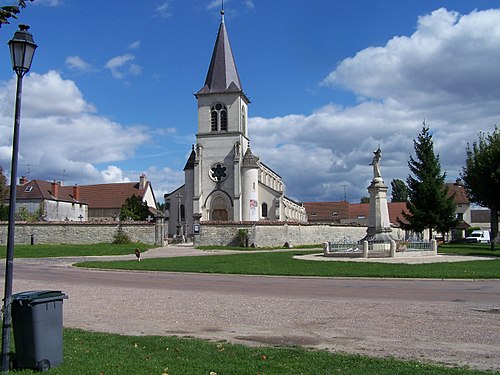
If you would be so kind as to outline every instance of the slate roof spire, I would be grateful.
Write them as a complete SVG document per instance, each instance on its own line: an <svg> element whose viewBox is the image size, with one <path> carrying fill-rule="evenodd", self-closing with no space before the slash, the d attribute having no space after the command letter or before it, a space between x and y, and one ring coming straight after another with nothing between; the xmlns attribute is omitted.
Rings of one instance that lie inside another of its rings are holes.
<svg viewBox="0 0 500 375"><path fill-rule="evenodd" d="M242 87L234 59L224 21L224 10L222 7L221 12L221 21L208 72L206 77L205 84L201 90L196 94L222 93L229 92L243 92Z"/></svg>

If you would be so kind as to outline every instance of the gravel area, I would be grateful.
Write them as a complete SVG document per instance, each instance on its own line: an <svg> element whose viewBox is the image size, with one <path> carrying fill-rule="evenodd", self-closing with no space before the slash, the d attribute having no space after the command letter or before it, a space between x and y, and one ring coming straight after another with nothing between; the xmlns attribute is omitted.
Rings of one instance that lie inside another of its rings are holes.
<svg viewBox="0 0 500 375"><path fill-rule="evenodd" d="M429 361L452 366L468 366L479 369L500 371L500 305L489 305L458 301L438 303L407 302L350 297L336 299L286 298L227 294L214 290L210 292L202 291L166 290L161 288L147 289L106 285L93 287L90 294L88 285L55 281L43 284L43 289L61 289L71 297L64 302L64 324L68 327L130 335L166 335L189 336L213 340L222 340L249 345L301 345L306 347L326 349L337 352L356 353L372 356L390 356L421 361ZM188 247L153 249L143 254L143 258L155 257L205 254ZM56 260L15 260L24 265L43 265L47 267L70 267L73 258L60 258ZM14 288L18 290L40 289L39 282L16 278ZM90 279L102 270L88 274ZM471 282L471 289L477 285Z"/></svg>

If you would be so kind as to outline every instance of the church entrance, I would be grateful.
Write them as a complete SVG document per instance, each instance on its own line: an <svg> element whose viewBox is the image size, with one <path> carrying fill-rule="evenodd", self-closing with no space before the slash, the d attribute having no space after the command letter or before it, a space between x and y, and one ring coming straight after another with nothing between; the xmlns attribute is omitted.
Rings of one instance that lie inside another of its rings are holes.
<svg viewBox="0 0 500 375"><path fill-rule="evenodd" d="M220 196L213 199L212 204L211 216L211 220L216 221L228 221L229 218L227 206L227 202Z"/></svg>

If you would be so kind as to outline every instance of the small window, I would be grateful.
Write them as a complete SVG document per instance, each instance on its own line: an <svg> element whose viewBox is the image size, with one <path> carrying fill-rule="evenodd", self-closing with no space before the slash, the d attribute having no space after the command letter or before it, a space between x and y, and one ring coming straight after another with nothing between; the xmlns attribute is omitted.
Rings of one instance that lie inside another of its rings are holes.
<svg viewBox="0 0 500 375"><path fill-rule="evenodd" d="M25 188L25 192L31 192L33 188L33 186L28 186Z"/></svg>
<svg viewBox="0 0 500 375"><path fill-rule="evenodd" d="M268 207L266 203L263 203L261 207L262 209L262 216L263 218L267 218L268 216Z"/></svg>
<svg viewBox="0 0 500 375"><path fill-rule="evenodd" d="M332 216L335 216L333 217L338 216L338 212L334 211L333 213L332 211Z"/></svg>
<svg viewBox="0 0 500 375"><path fill-rule="evenodd" d="M226 106L221 103L217 103L211 107L210 119L211 129L212 132L221 131L228 131L228 119L227 110Z"/></svg>
<svg viewBox="0 0 500 375"><path fill-rule="evenodd" d="M367 217L363 215L358 215L357 218L360 219L364 219Z"/></svg>
<svg viewBox="0 0 500 375"><path fill-rule="evenodd" d="M211 113L211 131L217 131L218 129L218 115L217 111L214 111L214 109Z"/></svg>
<svg viewBox="0 0 500 375"><path fill-rule="evenodd" d="M227 114L226 110L221 110L220 113L221 131L227 131L227 125L228 127L227 120Z"/></svg>

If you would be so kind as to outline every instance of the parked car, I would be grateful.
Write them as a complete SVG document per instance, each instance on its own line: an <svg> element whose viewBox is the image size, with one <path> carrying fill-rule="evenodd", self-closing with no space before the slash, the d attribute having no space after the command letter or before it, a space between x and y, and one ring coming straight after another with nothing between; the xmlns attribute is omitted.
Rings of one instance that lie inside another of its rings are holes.
<svg viewBox="0 0 500 375"><path fill-rule="evenodd" d="M467 237L466 238L466 242L469 243L490 243L490 235L489 231L485 230L475 230Z"/></svg>

